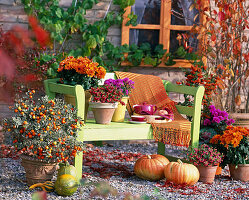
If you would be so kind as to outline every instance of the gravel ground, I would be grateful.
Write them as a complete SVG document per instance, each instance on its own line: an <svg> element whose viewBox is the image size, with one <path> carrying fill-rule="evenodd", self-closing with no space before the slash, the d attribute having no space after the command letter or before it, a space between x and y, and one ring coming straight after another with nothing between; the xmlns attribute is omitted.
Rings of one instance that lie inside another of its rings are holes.
<svg viewBox="0 0 249 200"><path fill-rule="evenodd" d="M114 200L117 199L124 199L125 195L129 194L142 196L146 195L152 199L225 199L249 199L249 182L245 183L239 181L235 181L230 178L228 169L226 168L222 171L222 175L217 176L213 184L204 184L200 182L190 187L177 187L165 182L165 180L158 182L151 182L140 179L133 174L133 168L135 161L140 154L156 154L156 143L152 142L127 144L118 142L96 148L96 147L89 145L89 150L90 154L86 157L85 164L83 168L85 185L79 188L75 194L69 197L62 197L53 192L47 194L48 200L52 199L81 199L85 200L92 199L104 199L104 197L91 196L95 187L92 183L96 183L100 181L105 181L118 191L118 195L116 196L109 195L106 199ZM14 160L10 158L2 158L0 161L0 199L9 199L18 200L31 199L31 195L34 191L29 191L28 187L25 183L25 175L23 167L20 164L20 159ZM181 151L174 149L167 149L167 154L182 156ZM102 168L99 168L101 162ZM111 170L105 173L107 169ZM93 160L97 160L94 164ZM125 173L126 177L122 177Z"/></svg>

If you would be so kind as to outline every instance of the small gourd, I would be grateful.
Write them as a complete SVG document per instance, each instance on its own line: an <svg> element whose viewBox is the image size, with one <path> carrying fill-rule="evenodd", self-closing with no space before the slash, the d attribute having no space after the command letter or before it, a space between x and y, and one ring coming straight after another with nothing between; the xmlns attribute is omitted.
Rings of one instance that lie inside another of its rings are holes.
<svg viewBox="0 0 249 200"><path fill-rule="evenodd" d="M164 156L155 154L153 155L147 155L143 156L137 160L134 166L134 173L139 177L146 180L155 181L159 180L164 178L164 168L169 162L169 160Z"/></svg>
<svg viewBox="0 0 249 200"><path fill-rule="evenodd" d="M65 162L67 163L60 163L59 166L60 166L58 170L57 177L58 177L65 174L69 174L75 177L76 177L77 173L76 168L74 166L69 164L69 162Z"/></svg>
<svg viewBox="0 0 249 200"><path fill-rule="evenodd" d="M165 179L166 177L167 181L170 181L176 184L180 184L193 185L199 180L200 175L198 169L194 165L186 163L183 163L179 158L177 162L170 162L169 165L168 163L164 169Z"/></svg>
<svg viewBox="0 0 249 200"><path fill-rule="evenodd" d="M60 176L59 176L56 181L55 184L55 191L58 195L65 196L70 196L74 194L77 190L78 186L79 185L77 179L73 176L68 174L64 174Z"/></svg>
<svg viewBox="0 0 249 200"><path fill-rule="evenodd" d="M34 184L29 187L30 190L34 189L38 187L42 188L43 191L50 192L54 191L54 183L51 181L47 181L43 183L38 183Z"/></svg>

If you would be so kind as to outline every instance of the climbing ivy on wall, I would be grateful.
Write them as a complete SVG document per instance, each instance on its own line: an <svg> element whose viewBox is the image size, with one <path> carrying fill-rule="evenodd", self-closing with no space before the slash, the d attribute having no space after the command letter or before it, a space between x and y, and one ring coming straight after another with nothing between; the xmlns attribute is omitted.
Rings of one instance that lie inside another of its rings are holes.
<svg viewBox="0 0 249 200"><path fill-rule="evenodd" d="M76 57L79 56L87 56L106 68L107 70L112 71L121 65L122 61L127 60L134 66L139 66L142 60L147 64L154 66L158 66L161 62L161 59L167 50L164 50L162 45L158 45L153 51L148 43L142 44L141 46L131 45L115 46L107 39L108 29L114 25L121 25L125 11L125 8L134 4L136 0L113 0L113 5L118 5L120 9L119 12L107 12L104 18L94 22L93 24L89 23L86 17L86 11L92 9L94 5L98 3L98 0L72 0L71 5L67 8L60 7L59 0L22 0L25 11L28 15L32 15L36 17L44 28L51 33L52 42L51 49L45 53L45 57L53 59L57 56L57 65L61 58L61 53L65 56L71 55ZM129 17L127 25L131 24L135 26L136 24L136 16L132 13ZM57 68L55 64L47 71L50 76L55 77ZM77 38L77 43L73 48L71 44L74 38ZM54 56L48 56L52 54Z"/></svg>

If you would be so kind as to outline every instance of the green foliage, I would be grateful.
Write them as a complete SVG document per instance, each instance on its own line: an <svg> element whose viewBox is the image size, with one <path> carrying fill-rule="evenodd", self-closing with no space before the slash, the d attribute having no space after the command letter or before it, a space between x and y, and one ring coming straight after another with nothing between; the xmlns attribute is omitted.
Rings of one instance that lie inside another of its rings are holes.
<svg viewBox="0 0 249 200"><path fill-rule="evenodd" d="M154 50L152 50L150 44L148 43L142 43L140 46L140 47L134 44L131 44L129 48L128 57L127 56L128 61L132 63L133 66L137 66L141 64L141 63L144 58L144 64L151 65L155 67L159 65L161 63L161 59L166 52L167 51L163 49L163 45L160 44L156 46Z"/></svg>
<svg viewBox="0 0 249 200"><path fill-rule="evenodd" d="M33 0L22 0L24 7L26 13L36 16L45 29L50 32L53 43L53 48L40 58L42 62L44 59L49 60L50 58L57 60L49 68L47 72L48 76L53 78L57 76L57 69L59 61L63 59L63 56L73 56L75 57L82 56L86 56L104 67L109 71L116 70L126 58L134 67L140 65L143 59L146 65L158 66L161 62L161 60L166 51L164 50L162 45L158 45L153 51L148 43L143 44L139 47L133 44L129 47L126 45L115 47L107 40L107 36L109 28L114 25L121 25L123 20L123 16L126 7L131 6L135 3L135 0L114 0L112 4L120 6L120 12L108 12L105 18L98 20L93 23L89 23L85 16L87 10L92 9L94 4L99 2L96 0L73 0L71 4L68 8L63 8L59 6L59 0L45 0L41 1ZM137 16L132 13L128 16L129 20L126 24L135 26L137 23ZM73 48L69 46L75 36L79 36L77 40L77 45ZM170 65L174 64L173 58L169 59L167 64ZM128 53L127 57L123 54Z"/></svg>
<svg viewBox="0 0 249 200"><path fill-rule="evenodd" d="M124 25L129 26L129 25L136 26L137 24L137 16L133 14L135 13L131 12L128 16L128 20L129 19L127 23Z"/></svg>

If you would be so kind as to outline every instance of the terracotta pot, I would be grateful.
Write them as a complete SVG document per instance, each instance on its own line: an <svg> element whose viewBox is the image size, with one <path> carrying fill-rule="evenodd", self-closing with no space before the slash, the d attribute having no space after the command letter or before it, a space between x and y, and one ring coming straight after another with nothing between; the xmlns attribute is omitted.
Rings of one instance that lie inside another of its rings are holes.
<svg viewBox="0 0 249 200"><path fill-rule="evenodd" d="M215 177L216 169L217 171L217 166L197 166L198 169L200 173L200 176L199 181L203 182L204 183L213 183Z"/></svg>
<svg viewBox="0 0 249 200"><path fill-rule="evenodd" d="M129 97L123 97L121 100L126 104L124 105L123 105L119 102L118 101L118 105L114 112L113 116L111 121L114 122L123 122L125 118L125 116L126 106L128 102Z"/></svg>
<svg viewBox="0 0 249 200"><path fill-rule="evenodd" d="M249 128L249 113L232 113L228 115L230 116L229 117L234 119L235 121L236 122L232 125L236 126L240 126Z"/></svg>
<svg viewBox="0 0 249 200"><path fill-rule="evenodd" d="M87 118L87 114L89 106L89 102L91 97L91 95L89 91L85 91L85 111L84 118L86 122ZM65 102L74 106L76 106L76 100L75 96L70 95L66 95L65 93L64 98Z"/></svg>
<svg viewBox="0 0 249 200"><path fill-rule="evenodd" d="M93 112L95 120L97 124L108 124L110 123L115 110L117 108L118 104L118 102L114 103L103 103L89 102L89 105Z"/></svg>
<svg viewBox="0 0 249 200"><path fill-rule="evenodd" d="M56 171L56 167L57 163L56 162L52 162L50 163L34 158L24 155L22 155L20 156L21 160L21 164L24 168L26 173L26 176L27 184L30 186L36 183L42 182L49 181L53 178L54 172Z"/></svg>
<svg viewBox="0 0 249 200"><path fill-rule="evenodd" d="M232 164L229 164L229 168L230 174L233 179L242 181L244 182L249 181L249 164L238 164L238 168L234 167L236 166Z"/></svg>

